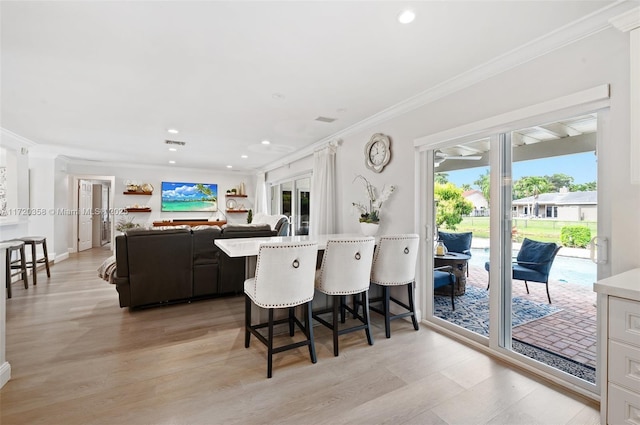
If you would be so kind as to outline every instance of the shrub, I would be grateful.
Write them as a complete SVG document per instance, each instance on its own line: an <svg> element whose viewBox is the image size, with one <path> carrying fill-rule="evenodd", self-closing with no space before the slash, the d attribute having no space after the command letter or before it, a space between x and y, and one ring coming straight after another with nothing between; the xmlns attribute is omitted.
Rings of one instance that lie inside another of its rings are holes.
<svg viewBox="0 0 640 425"><path fill-rule="evenodd" d="M560 236L561 242L564 246L571 247L576 247L585 248L589 243L591 239L591 232L589 228L585 226L577 225L572 226L566 226L562 227Z"/></svg>

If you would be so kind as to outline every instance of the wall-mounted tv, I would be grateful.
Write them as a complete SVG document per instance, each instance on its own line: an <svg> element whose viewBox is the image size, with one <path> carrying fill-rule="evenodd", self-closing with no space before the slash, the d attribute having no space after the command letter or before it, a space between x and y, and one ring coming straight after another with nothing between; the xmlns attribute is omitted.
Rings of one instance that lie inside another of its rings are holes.
<svg viewBox="0 0 640 425"><path fill-rule="evenodd" d="M217 184L192 183L178 182L162 182L161 191L161 211L166 212L212 212L218 210L218 205Z"/></svg>

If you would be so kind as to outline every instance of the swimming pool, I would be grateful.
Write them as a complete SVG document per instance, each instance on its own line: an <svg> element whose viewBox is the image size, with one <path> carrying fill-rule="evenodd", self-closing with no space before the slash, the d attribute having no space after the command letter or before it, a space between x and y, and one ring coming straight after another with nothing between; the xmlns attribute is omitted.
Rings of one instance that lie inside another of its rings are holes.
<svg viewBox="0 0 640 425"><path fill-rule="evenodd" d="M572 257L556 256L550 272L550 280L583 284L590 287L597 279L597 265L589 259L578 258ZM471 266L484 268L485 261L489 261L489 248L471 248L472 256L469 262ZM517 256L517 251L514 251L513 256Z"/></svg>

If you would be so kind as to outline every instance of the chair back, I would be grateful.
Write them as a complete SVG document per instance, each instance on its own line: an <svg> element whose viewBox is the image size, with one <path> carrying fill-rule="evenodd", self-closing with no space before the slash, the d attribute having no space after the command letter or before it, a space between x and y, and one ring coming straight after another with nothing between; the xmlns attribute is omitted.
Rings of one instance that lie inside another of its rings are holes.
<svg viewBox="0 0 640 425"><path fill-rule="evenodd" d="M552 242L550 243L540 242L525 238L522 243L520 251L519 251L516 259L517 263L523 267L534 270L545 275L548 275L552 264L558 251L561 247Z"/></svg>
<svg viewBox="0 0 640 425"><path fill-rule="evenodd" d="M316 288L323 293L331 295L341 295L356 294L368 290L370 283L369 279L375 244L375 237L364 237L329 239L323 256L321 268L316 279Z"/></svg>
<svg viewBox="0 0 640 425"><path fill-rule="evenodd" d="M314 293L314 283L317 252L317 242L271 242L261 244L258 252L254 286L251 286L252 294L248 294L256 305L265 308L284 308L299 305L312 300Z"/></svg>
<svg viewBox="0 0 640 425"><path fill-rule="evenodd" d="M380 237L378 244L375 251L371 274L371 282L379 285L392 286L409 284L415 280L416 265L418 256L419 238L418 234L401 234L399 235L389 235Z"/></svg>
<svg viewBox="0 0 640 425"><path fill-rule="evenodd" d="M465 232L457 233L438 231L438 236L440 240L444 243L446 247L449 252L454 252L458 253L469 254L471 248L472 238L473 232Z"/></svg>

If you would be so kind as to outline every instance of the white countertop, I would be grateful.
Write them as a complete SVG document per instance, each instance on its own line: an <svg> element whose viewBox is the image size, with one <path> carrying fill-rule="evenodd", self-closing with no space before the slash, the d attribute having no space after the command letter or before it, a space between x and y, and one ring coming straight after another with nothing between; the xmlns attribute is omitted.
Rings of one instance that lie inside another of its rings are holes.
<svg viewBox="0 0 640 425"><path fill-rule="evenodd" d="M594 283L594 291L599 293L633 300L640 301L640 268L636 268L598 281L599 282Z"/></svg>
<svg viewBox="0 0 640 425"><path fill-rule="evenodd" d="M269 237L233 238L228 239L220 238L214 240L215 245L217 246L230 257L238 257L257 256L260 244L271 242L293 242L312 241L318 243L318 249L325 249L329 239L351 238L356 237L363 237L363 235L357 234L326 234L328 235L308 236L291 236Z"/></svg>

